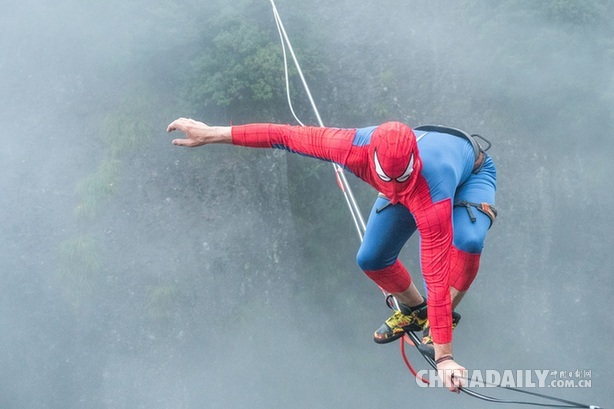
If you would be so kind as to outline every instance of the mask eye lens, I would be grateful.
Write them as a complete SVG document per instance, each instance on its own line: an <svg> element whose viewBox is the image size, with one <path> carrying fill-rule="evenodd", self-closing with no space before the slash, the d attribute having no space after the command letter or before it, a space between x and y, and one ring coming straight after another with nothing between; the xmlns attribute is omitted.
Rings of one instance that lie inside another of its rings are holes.
<svg viewBox="0 0 614 409"><path fill-rule="evenodd" d="M397 182L402 183L408 180L411 175L413 172L414 161L414 157L412 153L408 166L402 175L396 179Z"/></svg>
<svg viewBox="0 0 614 409"><path fill-rule="evenodd" d="M380 163L377 155L377 151L375 152L374 153L374 157L375 169L377 174L382 180L386 182L390 182L392 179L388 176L385 173Z"/></svg>

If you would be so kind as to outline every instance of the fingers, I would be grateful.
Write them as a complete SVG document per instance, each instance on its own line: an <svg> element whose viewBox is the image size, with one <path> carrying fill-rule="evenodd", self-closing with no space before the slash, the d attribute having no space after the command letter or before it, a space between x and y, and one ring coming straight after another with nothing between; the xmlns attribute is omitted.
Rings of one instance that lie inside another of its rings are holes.
<svg viewBox="0 0 614 409"><path fill-rule="evenodd" d="M464 386L465 386L465 376L462 372L457 370L453 372L451 376L449 390L453 392L460 393L460 388Z"/></svg>
<svg viewBox="0 0 614 409"><path fill-rule="evenodd" d="M186 130L188 121L192 121L190 119L186 118L179 118L171 122L167 127L167 132L171 132L177 130L181 130L185 131Z"/></svg>
<svg viewBox="0 0 614 409"><path fill-rule="evenodd" d="M462 385L460 376L455 376L456 371L448 370L444 370L443 374L439 374L442 380L445 387L451 392L460 393L460 389L459 389Z"/></svg>
<svg viewBox="0 0 614 409"><path fill-rule="evenodd" d="M221 138L215 133L215 129L202 122L196 121L190 118L179 118L171 122L167 127L167 132L172 132L178 130L183 131L185 135L183 138L179 138L172 141L173 144L178 146L195 147L211 143L219 142Z"/></svg>
<svg viewBox="0 0 614 409"><path fill-rule="evenodd" d="M189 139L174 139L172 142L173 145L187 147L194 147L199 145L194 140L190 139Z"/></svg>
<svg viewBox="0 0 614 409"><path fill-rule="evenodd" d="M190 142L192 142L188 139L174 139L172 142L173 145L180 146L190 146Z"/></svg>
<svg viewBox="0 0 614 409"><path fill-rule="evenodd" d="M446 387L452 392L460 393L462 387L466 386L467 370L463 367L455 363L450 362L446 368L439 368L439 375L443 382Z"/></svg>
<svg viewBox="0 0 614 409"><path fill-rule="evenodd" d="M167 132L171 132L175 130L187 131L190 127L201 126L205 126L203 122L196 121L190 118L184 118L182 117L177 119L170 123L167 127Z"/></svg>
<svg viewBox="0 0 614 409"><path fill-rule="evenodd" d="M178 130L182 131L186 133L187 138L173 139L172 144L177 146L192 147L196 145L194 140L190 139L189 136L188 131L190 127L197 123L197 122L189 118L184 118L182 117L175 120L168 125L166 131L170 133L171 132Z"/></svg>
<svg viewBox="0 0 614 409"><path fill-rule="evenodd" d="M465 368L461 367L460 368L454 371L453 371L452 375L451 380L453 386L454 392L459 393L460 393L460 388L466 386L467 375L467 371Z"/></svg>

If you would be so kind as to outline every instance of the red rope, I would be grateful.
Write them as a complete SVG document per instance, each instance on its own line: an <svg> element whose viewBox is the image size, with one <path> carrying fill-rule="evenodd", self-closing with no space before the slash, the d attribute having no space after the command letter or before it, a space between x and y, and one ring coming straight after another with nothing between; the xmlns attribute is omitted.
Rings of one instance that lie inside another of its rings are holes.
<svg viewBox="0 0 614 409"><path fill-rule="evenodd" d="M405 343L407 343L413 346L413 342L405 335L400 342L400 348L402 357L406 365L410 371L416 378L417 379L426 384L429 384L429 381L418 374L409 361L405 352Z"/></svg>

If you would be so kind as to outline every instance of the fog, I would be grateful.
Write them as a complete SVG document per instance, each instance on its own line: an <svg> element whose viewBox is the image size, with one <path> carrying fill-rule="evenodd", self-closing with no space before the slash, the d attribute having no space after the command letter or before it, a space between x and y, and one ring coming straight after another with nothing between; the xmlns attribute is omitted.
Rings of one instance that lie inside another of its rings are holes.
<svg viewBox="0 0 614 409"><path fill-rule="evenodd" d="M219 125L249 121L292 121L285 99L277 33L268 1L242 1L229 6L220 1L25 1L2 4L0 16L1 233L0 242L0 408L311 408L433 405L437 407L479 408L493 405L438 388L420 388L399 358L398 345L375 345L371 333L390 315L378 290L353 261L359 242L330 165L284 153L215 146L191 150L172 147L165 125L179 116L190 116ZM590 371L590 388L547 388L540 392L608 408L614 399L613 384L608 375L614 356L609 344L614 337L611 296L613 171L614 58L613 7L608 1L575 2L415 1L277 3L306 72L326 125L361 127L396 118L412 125L431 123L447 124L489 137L498 171L498 220L488 235L479 276L458 310L464 316L454 335L455 357L469 369ZM213 107L197 100L214 92L234 71L220 69L220 79L210 72L195 82L203 67L239 63L243 53L222 47L225 33L244 25L258 28L278 57L262 77L254 66L245 70L271 87L272 98L261 103L242 94L234 103ZM348 174L365 216L376 193ZM415 237L401 254L416 281L421 281ZM309 123L316 124L301 92L294 88L299 114ZM426 365L412 350L412 362L421 369Z"/></svg>

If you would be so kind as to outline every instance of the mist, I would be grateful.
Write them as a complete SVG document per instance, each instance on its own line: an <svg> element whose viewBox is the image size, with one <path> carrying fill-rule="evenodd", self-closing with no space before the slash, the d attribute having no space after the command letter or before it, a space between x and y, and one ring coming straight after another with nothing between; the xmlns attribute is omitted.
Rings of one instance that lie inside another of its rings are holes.
<svg viewBox="0 0 614 409"><path fill-rule="evenodd" d="M437 407L479 408L493 405L438 388L420 388L402 363L397 344L381 346L372 342L372 333L390 314L378 289L354 263L359 241L330 165L283 152L213 146L191 150L173 147L164 129L175 117L190 116L212 124L273 121L293 122L285 98L279 44L269 2L176 1L95 2L29 0L3 5L0 15L0 163L2 167L0 206L3 224L0 240L0 408L311 408L433 405ZM398 119L411 125L444 124L487 136L498 169L497 220L488 235L479 275L458 310L464 316L454 335L455 358L469 369L547 369L551 371L590 371L590 388L549 388L541 392L607 408L614 396L608 374L614 355L608 343L614 338L612 289L612 227L614 127L614 7L607 1L574 2L416 1L277 3L326 125L357 127ZM253 26L277 57L263 76L255 65L246 68L260 88L270 87L270 99L258 100L244 93L227 104L216 86L233 77L230 67L243 61L242 50L226 49L224 33L240 33ZM418 283L421 279L415 236L400 255ZM365 216L376 193L348 174ZM316 124L299 86L293 89L298 111L307 123ZM421 369L425 364L412 350L412 362Z"/></svg>

